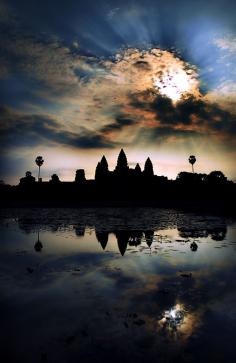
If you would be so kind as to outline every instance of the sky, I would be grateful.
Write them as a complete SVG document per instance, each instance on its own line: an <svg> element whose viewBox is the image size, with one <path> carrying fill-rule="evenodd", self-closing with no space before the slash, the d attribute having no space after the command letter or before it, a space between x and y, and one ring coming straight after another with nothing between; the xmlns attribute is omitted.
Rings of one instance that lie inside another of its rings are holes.
<svg viewBox="0 0 236 363"><path fill-rule="evenodd" d="M42 155L45 160L41 172L43 180L49 180L52 174L57 173L61 180L73 180L77 169L84 168L88 179L93 178L97 162L106 154L110 170L114 169L120 149L124 148L131 168L138 162L143 167L148 156L152 159L155 173L174 180L180 171L191 171L191 166L188 162L189 155L196 155L195 172L208 173L213 170L222 170L229 179L236 180L236 24L235 20L236 4L234 0L195 1L191 0L124 0L76 0L58 1L12 0L0 1L0 172L0 179L16 185L28 169L37 176L36 156Z"/></svg>

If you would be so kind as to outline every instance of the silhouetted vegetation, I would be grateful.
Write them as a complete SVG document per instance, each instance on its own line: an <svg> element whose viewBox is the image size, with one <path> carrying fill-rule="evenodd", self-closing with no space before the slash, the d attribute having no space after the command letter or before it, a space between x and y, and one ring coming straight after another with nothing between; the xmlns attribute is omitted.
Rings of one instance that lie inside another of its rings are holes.
<svg viewBox="0 0 236 363"><path fill-rule="evenodd" d="M31 172L30 171L26 171L25 176L26 177L22 177L20 180L20 185L33 185L31 184L35 183L35 177L33 177Z"/></svg>
<svg viewBox="0 0 236 363"><path fill-rule="evenodd" d="M194 174L194 169L193 165L194 165L196 161L196 157L194 155L190 155L189 160L189 162L192 166L192 171Z"/></svg>
<svg viewBox="0 0 236 363"><path fill-rule="evenodd" d="M170 180L164 176L159 176L154 174L152 161L148 157L145 163L143 171L138 163L134 169L129 167L127 157L122 148L117 158L117 164L114 170L110 171L106 157L103 155L96 168L94 180L86 180L84 169L77 169L74 182L65 182L60 180L58 174L53 174L48 182L42 181L39 173L39 179L40 183L35 180L30 171L27 171L25 177L21 178L18 186L7 186L3 183L0 184L0 189L3 202L8 205L33 205L38 206L45 205L60 206L73 205L77 206L98 205L143 205L163 207L193 208L197 208L201 210L217 210L221 212L234 212L234 207L236 200L236 184L228 180L226 176L220 171L213 171L208 174L189 172L181 172L177 175L176 180ZM36 157L37 163L39 167L39 172L43 161L42 157ZM189 160L192 166L196 161L196 156L190 155Z"/></svg>
<svg viewBox="0 0 236 363"><path fill-rule="evenodd" d="M43 157L41 156L37 156L35 160L35 162L39 169L38 174L38 181L40 181L40 169L44 162Z"/></svg>

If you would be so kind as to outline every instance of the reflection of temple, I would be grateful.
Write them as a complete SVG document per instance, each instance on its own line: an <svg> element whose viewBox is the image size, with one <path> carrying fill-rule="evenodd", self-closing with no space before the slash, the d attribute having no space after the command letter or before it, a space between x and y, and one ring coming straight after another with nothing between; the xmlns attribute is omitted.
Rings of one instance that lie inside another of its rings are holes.
<svg viewBox="0 0 236 363"><path fill-rule="evenodd" d="M119 250L122 256L124 255L128 245L128 243L130 236L128 231L116 231L115 233L117 240Z"/></svg>
<svg viewBox="0 0 236 363"><path fill-rule="evenodd" d="M100 231L100 233L97 229L95 230L96 236L96 237L98 241L101 245L103 249L104 251L107 245L108 239L108 237L109 233L105 231L106 232Z"/></svg>
<svg viewBox="0 0 236 363"><path fill-rule="evenodd" d="M116 237L119 250L122 256L124 255L128 246L137 246L141 244L143 237L149 247L151 247L151 245L153 241L154 235L154 231L150 230L146 231L136 230L123 230L103 231L99 230L99 228L95 228L95 231L96 237L98 241L101 245L104 251L106 247L108 242L109 233L113 233Z"/></svg>

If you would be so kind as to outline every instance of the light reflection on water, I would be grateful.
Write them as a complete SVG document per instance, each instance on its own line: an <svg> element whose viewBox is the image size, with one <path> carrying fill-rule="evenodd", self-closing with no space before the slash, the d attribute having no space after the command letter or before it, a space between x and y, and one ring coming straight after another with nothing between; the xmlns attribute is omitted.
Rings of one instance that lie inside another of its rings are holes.
<svg viewBox="0 0 236 363"><path fill-rule="evenodd" d="M222 217L201 215L164 210L139 208L134 210L128 209L105 209L61 210L57 209L29 210L1 210L1 261L0 266L2 327L1 331L5 360L37 362L44 361L56 362L93 361L112 361L148 360L193 362L202 361L235 361L233 342L235 338L236 318L235 296L236 222Z"/></svg>

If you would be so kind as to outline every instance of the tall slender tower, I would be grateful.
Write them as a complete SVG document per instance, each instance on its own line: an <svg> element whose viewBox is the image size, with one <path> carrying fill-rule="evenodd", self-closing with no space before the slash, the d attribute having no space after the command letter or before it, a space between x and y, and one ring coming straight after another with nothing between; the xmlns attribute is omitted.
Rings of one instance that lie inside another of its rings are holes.
<svg viewBox="0 0 236 363"><path fill-rule="evenodd" d="M127 159L126 155L123 149L121 149L121 150L118 157L117 161L117 165L116 166L115 171L118 176L122 176L127 175L127 174L129 170Z"/></svg>

